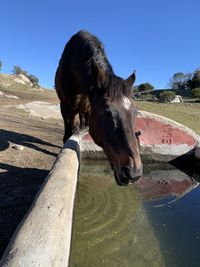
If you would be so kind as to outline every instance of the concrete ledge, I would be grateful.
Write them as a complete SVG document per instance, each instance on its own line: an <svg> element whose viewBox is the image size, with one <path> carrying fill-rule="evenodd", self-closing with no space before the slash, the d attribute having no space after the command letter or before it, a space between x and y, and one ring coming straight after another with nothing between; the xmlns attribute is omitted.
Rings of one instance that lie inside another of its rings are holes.
<svg viewBox="0 0 200 267"><path fill-rule="evenodd" d="M70 250L71 237L73 213L74 202L79 166L80 151L78 143L72 138L66 142L53 167L45 181L33 204L28 213L18 227L11 240L4 254L0 263L0 266L7 267L34 267L38 266L45 267L64 267L68 266L68 261Z"/></svg>

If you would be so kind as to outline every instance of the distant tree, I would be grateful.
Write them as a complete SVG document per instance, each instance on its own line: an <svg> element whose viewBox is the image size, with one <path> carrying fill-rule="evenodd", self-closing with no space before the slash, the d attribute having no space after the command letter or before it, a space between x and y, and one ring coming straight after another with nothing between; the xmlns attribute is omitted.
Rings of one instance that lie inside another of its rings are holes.
<svg viewBox="0 0 200 267"><path fill-rule="evenodd" d="M170 80L170 83L169 84L170 88L175 89L180 89L184 90L189 88L189 83L191 79L192 75L193 74L189 73L177 72L177 74L176 72Z"/></svg>
<svg viewBox="0 0 200 267"><path fill-rule="evenodd" d="M138 90L139 92L150 91L154 89L154 86L149 83L143 83L138 86Z"/></svg>
<svg viewBox="0 0 200 267"><path fill-rule="evenodd" d="M28 75L27 71L20 69L22 68L18 66L14 66L13 69L13 71L12 71L14 75L17 75L22 74L26 76L32 84L34 88L35 87L39 88L39 80L35 75L29 74Z"/></svg>
<svg viewBox="0 0 200 267"><path fill-rule="evenodd" d="M29 76L28 74L28 79L32 82L33 86L34 87L38 87L39 89L39 79L34 75L30 74Z"/></svg>
<svg viewBox="0 0 200 267"><path fill-rule="evenodd" d="M200 87L198 88L194 88L192 91L192 96L195 98L200 98Z"/></svg>
<svg viewBox="0 0 200 267"><path fill-rule="evenodd" d="M13 66L12 74L13 73L15 75L17 75L21 73L21 68L18 66Z"/></svg>
<svg viewBox="0 0 200 267"><path fill-rule="evenodd" d="M164 91L160 93L159 98L161 102L171 102L175 97L175 92L171 91Z"/></svg>
<svg viewBox="0 0 200 267"><path fill-rule="evenodd" d="M192 89L200 87L200 70L199 67L196 71L195 69L193 76L191 80L191 87Z"/></svg>
<svg viewBox="0 0 200 267"><path fill-rule="evenodd" d="M2 68L2 61L0 61L0 72Z"/></svg>
<svg viewBox="0 0 200 267"><path fill-rule="evenodd" d="M21 67L17 66L13 66L13 70L12 71L14 75L17 75L22 74L26 76L27 78L28 76L27 71L22 70Z"/></svg>

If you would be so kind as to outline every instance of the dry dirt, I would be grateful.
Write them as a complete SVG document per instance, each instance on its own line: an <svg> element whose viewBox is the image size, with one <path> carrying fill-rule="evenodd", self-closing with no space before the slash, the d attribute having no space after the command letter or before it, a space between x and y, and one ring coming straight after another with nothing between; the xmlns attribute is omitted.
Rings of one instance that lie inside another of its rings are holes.
<svg viewBox="0 0 200 267"><path fill-rule="evenodd" d="M61 119L31 116L29 112L16 108L17 105L24 104L34 101L42 101L57 105L59 102L54 90L45 90L41 91L23 87L18 84L16 88L12 85L5 88L0 85L0 91L2 92L0 96L0 180L0 258L17 226L29 208L36 194L40 188L62 146L63 130L63 124ZM22 146L22 150L14 149L14 144ZM17 96L19 98L10 98L3 95L4 94Z"/></svg>

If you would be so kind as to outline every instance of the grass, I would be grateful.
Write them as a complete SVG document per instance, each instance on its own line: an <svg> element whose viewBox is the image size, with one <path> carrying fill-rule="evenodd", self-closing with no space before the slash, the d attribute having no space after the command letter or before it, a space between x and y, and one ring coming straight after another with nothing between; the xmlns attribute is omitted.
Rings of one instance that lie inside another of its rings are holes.
<svg viewBox="0 0 200 267"><path fill-rule="evenodd" d="M200 103L189 103L167 104L151 102L140 101L136 101L136 105L140 111L141 110L142 110L150 112L167 117L180 123L192 129L197 133L200 134Z"/></svg>

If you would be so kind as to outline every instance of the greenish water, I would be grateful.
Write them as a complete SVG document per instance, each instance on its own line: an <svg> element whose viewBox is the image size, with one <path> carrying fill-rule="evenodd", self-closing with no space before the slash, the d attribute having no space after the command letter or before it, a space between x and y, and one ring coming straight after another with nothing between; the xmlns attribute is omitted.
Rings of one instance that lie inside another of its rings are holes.
<svg viewBox="0 0 200 267"><path fill-rule="evenodd" d="M185 245L190 234L191 223L194 227L194 222L188 222L188 215L190 204L183 204L190 194L191 189L197 190L198 183L194 181L184 173L166 164L161 166L153 165L146 165L144 177L136 184L125 187L119 187L114 180L113 174L109 166L106 162L98 161L87 161L82 163L76 199L73 234L69 267L98 267L102 266L109 267L157 267L168 266L166 267L200 266L200 259L198 253L194 259L194 253L191 255L192 248L187 252L191 244L200 247L200 239L193 243L193 238L189 238L189 244ZM187 233L181 237L178 230L182 224L186 225L186 229L181 229ZM182 222L186 215L187 223ZM199 216L194 218L198 222ZM196 209L191 211L196 214ZM188 210L185 212L185 205ZM198 196L197 203L200 198Z"/></svg>

